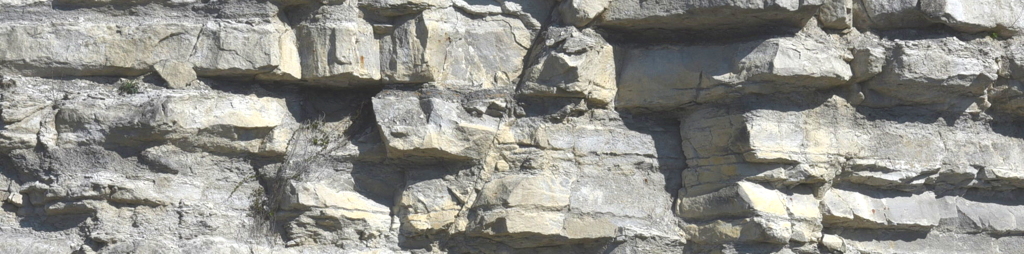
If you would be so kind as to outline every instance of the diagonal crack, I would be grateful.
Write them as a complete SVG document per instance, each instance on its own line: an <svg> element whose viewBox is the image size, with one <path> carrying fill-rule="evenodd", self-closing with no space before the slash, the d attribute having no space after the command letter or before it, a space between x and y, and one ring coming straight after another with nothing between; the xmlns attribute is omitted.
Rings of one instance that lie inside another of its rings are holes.
<svg viewBox="0 0 1024 254"><path fill-rule="evenodd" d="M527 52L522 62L522 69L517 82L515 91L520 91L525 84L525 78L528 72L532 63L538 60L537 57L544 48L543 43L545 35L553 23L557 22L557 5L552 5L552 10L547 23L542 25L542 27L537 31L532 44L527 50Z"/></svg>
<svg viewBox="0 0 1024 254"><path fill-rule="evenodd" d="M198 33L197 33L194 45L193 46L192 52L190 54L188 58L191 59L197 52L199 42L206 28L206 24L205 22Z"/></svg>

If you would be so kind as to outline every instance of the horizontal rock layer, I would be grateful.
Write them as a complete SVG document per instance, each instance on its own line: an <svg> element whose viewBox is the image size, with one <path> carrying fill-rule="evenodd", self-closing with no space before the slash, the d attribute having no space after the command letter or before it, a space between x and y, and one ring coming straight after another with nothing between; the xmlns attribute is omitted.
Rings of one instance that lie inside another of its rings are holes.
<svg viewBox="0 0 1024 254"><path fill-rule="evenodd" d="M577 0L464 1L460 0L352 0L192 1L0 0L0 231L0 253L949 253L1024 253L1024 189L1024 128L1024 59L1018 19L1024 5L1014 1L744 0L697 1Z"/></svg>

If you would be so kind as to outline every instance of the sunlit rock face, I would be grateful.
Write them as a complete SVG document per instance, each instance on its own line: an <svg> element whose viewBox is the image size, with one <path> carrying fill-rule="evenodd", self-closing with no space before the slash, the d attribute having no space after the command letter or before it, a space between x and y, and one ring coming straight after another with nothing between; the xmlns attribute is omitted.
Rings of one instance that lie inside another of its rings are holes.
<svg viewBox="0 0 1024 254"><path fill-rule="evenodd" d="M894 253L1024 253L1024 89L1023 4L1017 1L747 0L287 0L256 1L128 0L0 0L0 253Z"/></svg>

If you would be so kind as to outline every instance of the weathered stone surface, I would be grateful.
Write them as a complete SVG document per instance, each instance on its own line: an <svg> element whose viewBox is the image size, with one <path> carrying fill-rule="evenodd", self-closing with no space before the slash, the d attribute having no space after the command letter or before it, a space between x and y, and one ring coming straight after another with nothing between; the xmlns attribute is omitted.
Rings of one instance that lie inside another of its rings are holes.
<svg viewBox="0 0 1024 254"><path fill-rule="evenodd" d="M818 12L818 19L822 26L823 27L833 29L847 29L853 27L854 15L853 16L854 8L854 0L824 0Z"/></svg>
<svg viewBox="0 0 1024 254"><path fill-rule="evenodd" d="M627 49L621 58L618 76L619 93L616 98L616 106L623 108L644 108L667 109L695 103L702 103L718 100L738 92L768 93L782 91L831 88L846 83L852 76L850 65L844 60L849 53L836 47L835 43L810 34L802 34L794 37L779 38L720 46L663 46L648 48Z"/></svg>
<svg viewBox="0 0 1024 254"><path fill-rule="evenodd" d="M307 210L315 208L325 208L338 210L337 213L350 219L365 219L375 214L388 213L389 209L362 196L357 193L346 191L337 191L325 186L308 183L301 183L303 184L289 186L290 196L286 196L282 205L285 209L300 209ZM379 217L377 221L370 221L370 223L380 223ZM386 215L384 220L391 220ZM377 226L386 226L386 224Z"/></svg>
<svg viewBox="0 0 1024 254"><path fill-rule="evenodd" d="M548 175L542 175L533 177L513 176L490 182L483 187L482 192L478 199L473 205L482 206L529 207L544 209L560 210L569 206L570 192L570 188L568 180L560 181L555 177Z"/></svg>
<svg viewBox="0 0 1024 254"><path fill-rule="evenodd" d="M826 225L840 225L856 228L898 228L906 230L924 230L935 227L947 227L960 232L990 232L998 234L1004 234L1022 231L1022 226L1019 222L1022 216L1017 205L1005 205L981 202L955 197L937 197L932 193L901 197L876 198L855 192L833 189L825 194L822 204Z"/></svg>
<svg viewBox="0 0 1024 254"><path fill-rule="evenodd" d="M138 75L149 71L155 63L165 59L188 60L193 49L202 26L197 24L165 23L145 23L124 27L120 27L115 24L91 23L51 24L6 22L0 25L0 47L5 49L0 56L0 62L4 63L2 72L13 73L22 73L39 76L84 75Z"/></svg>
<svg viewBox="0 0 1024 254"><path fill-rule="evenodd" d="M262 73L275 72L294 78L302 77L300 72L295 44L291 29L279 23L262 24L258 25L208 22L201 29L188 60L194 64L196 70L200 75L207 76L253 75ZM249 37L263 38L258 40L244 39Z"/></svg>
<svg viewBox="0 0 1024 254"><path fill-rule="evenodd" d="M70 25L6 23L0 29L0 36L4 37L5 44L1 44L6 50L0 61L11 63L4 66L5 71L40 76L81 75L137 75L147 72L162 60L172 60L192 63L201 76L240 75L277 71L288 75L297 76L298 59L287 54L294 54L295 46L282 41L285 31L280 24L246 25L212 22L205 24L173 23L159 23L153 22L126 26L114 24L92 23ZM245 40L249 35L264 38L260 40Z"/></svg>
<svg viewBox="0 0 1024 254"><path fill-rule="evenodd" d="M46 2L46 0L3 0L5 1L0 1L0 6L10 7L14 7L30 5L42 3Z"/></svg>
<svg viewBox="0 0 1024 254"><path fill-rule="evenodd" d="M432 8L447 6L448 1L434 0L359 0L359 7L370 10L373 12L386 16L397 16L417 13Z"/></svg>
<svg viewBox="0 0 1024 254"><path fill-rule="evenodd" d="M742 182L733 187L729 187L713 193L692 197L681 197L677 204L676 211L681 217L691 219L710 219L720 217L738 217L749 216L759 213L776 216L788 216L786 204L781 194L775 191L766 189L754 183Z"/></svg>
<svg viewBox="0 0 1024 254"><path fill-rule="evenodd" d="M889 96L914 103L935 103L952 96L931 95L933 93L946 93L954 95L979 96L996 80L999 67L996 61L1000 54L992 49L984 46L974 45L950 38L946 39L898 42L896 48L892 53L892 62L875 78L868 83L867 88Z"/></svg>
<svg viewBox="0 0 1024 254"><path fill-rule="evenodd" d="M399 216L402 216L404 231L416 233L429 233L433 231L449 228L456 221L462 208L459 204L461 200L451 194L449 188L443 180L439 179L434 179L426 181L418 182L409 186L403 191L401 199L398 202L402 208Z"/></svg>
<svg viewBox="0 0 1024 254"><path fill-rule="evenodd" d="M694 0L668 1L613 0L603 15L603 21L601 25L618 28L644 28L693 29L724 29L748 27L758 27L777 24L789 24L793 26L799 26L800 21L811 18L822 1L802 1L784 0L762 1L733 0L723 1L700 1Z"/></svg>
<svg viewBox="0 0 1024 254"><path fill-rule="evenodd" d="M882 227L887 226L908 228L923 227L933 227L938 226L941 219L956 216L953 209L954 205L946 199L937 200L933 194L929 193L925 195L908 197L899 197L888 199L876 199L858 193L839 190L830 190L824 198L823 202L826 218L825 223L849 224L854 227Z"/></svg>
<svg viewBox="0 0 1024 254"><path fill-rule="evenodd" d="M161 61L154 65L154 68L159 75L167 82L168 87L179 89L184 88L197 79L197 77L192 65L188 63L171 60L164 61Z"/></svg>
<svg viewBox="0 0 1024 254"><path fill-rule="evenodd" d="M1024 10L1024 5L1018 2L1012 1L997 0L977 1L964 1L926 1L921 3L920 7L922 11L931 17L940 17L941 22L957 30L972 33L987 31L1002 33L1007 35L1020 33L1022 28L1020 23L1016 23L1020 20L1011 19L1015 13L1019 13L1020 10Z"/></svg>
<svg viewBox="0 0 1024 254"><path fill-rule="evenodd" d="M507 239L506 244L521 248L526 247L534 247L554 244L558 241L564 241L566 235L564 226L565 214L560 212L545 212L514 210L510 209L485 213L478 216L477 220L470 223L469 231L488 237Z"/></svg>
<svg viewBox="0 0 1024 254"><path fill-rule="evenodd" d="M214 152L241 153L259 153L266 137L274 128L282 124L295 121L282 100L264 97L215 94L192 93L176 95L159 98L146 98L141 94L122 102L85 100L75 104L67 104L57 109L55 127L59 135L56 141L59 146L71 146L85 144L101 144L106 141L130 145L161 140L172 140L182 147L200 147ZM116 131L130 126L139 126L136 132ZM111 111L110 107L121 107L119 111Z"/></svg>
<svg viewBox="0 0 1024 254"><path fill-rule="evenodd" d="M495 14L484 14L483 18L470 17L452 8L423 11L422 15L406 20L396 25L393 33L382 40L382 62L384 76L389 83L413 83L436 82L444 86L484 88L505 88L510 87L523 69L523 61L535 32L520 20L497 15L501 13L500 7Z"/></svg>
<svg viewBox="0 0 1024 254"><path fill-rule="evenodd" d="M405 91L392 90L383 92L373 98L373 107L383 140L387 145L389 157L418 156L431 156L461 159L481 158L486 154L498 128L500 119L487 115L473 116L466 112L453 96L457 95L441 90Z"/></svg>
<svg viewBox="0 0 1024 254"><path fill-rule="evenodd" d="M665 144L664 149L675 149L676 153L661 153L653 149L656 139L673 136L670 130L629 130L613 121L623 121L613 110L596 111L573 124L527 123L512 125L512 142L532 145L528 148L519 148L502 152L504 158L496 168L501 174L483 186L470 213L469 232L511 245L525 247L549 245L552 239L569 242L581 242L640 234L653 235L667 239L680 239L674 231L658 221L672 218L671 210L672 196L663 191L664 186L672 183L657 171L679 166L678 144ZM537 214L554 224L547 231L501 231L501 223L524 223L513 221L521 213ZM599 128L589 127L575 128L571 126L584 123L605 127ZM522 174L519 170L537 171L535 174ZM607 159L610 154L620 158Z"/></svg>
<svg viewBox="0 0 1024 254"><path fill-rule="evenodd" d="M797 175L801 181L831 178L841 166L831 166L837 161L845 161L844 166L849 173L849 180L856 183L888 188L902 188L922 184L920 177L928 177L929 181L958 185L965 183L955 168L971 168L967 172L972 175L980 173L975 167L1000 169L1023 163L1010 154L1021 148L1020 140L991 132L985 126L968 123L947 126L943 122L923 123L895 123L880 121L868 121L844 100L833 97L817 108L800 111L783 112L768 110L756 110L740 115L723 110L709 109L695 113L690 119L708 119L699 124L688 124L686 120L681 128L688 163L694 170L690 173L699 176L686 184L695 186L733 178L753 177L769 181L790 181L791 176L787 174L775 175L775 171L759 172L741 172L734 168L738 166L754 169L756 164L800 164L783 172ZM1012 175L993 172L993 181L997 175L1008 184L1015 181ZM914 136L896 135L911 130ZM881 110L872 114L886 114ZM980 141L992 145L979 145ZM808 126L832 126L822 128Z"/></svg>
<svg viewBox="0 0 1024 254"><path fill-rule="evenodd" d="M704 221L714 219L728 219L750 217L755 219L728 223L720 220L698 227L695 238L703 242L764 241L776 243L785 243L790 241L807 242L817 242L821 233L819 201L809 194L785 194L775 190L768 189L756 183L740 182L735 185L707 194L686 197L682 192L676 204L676 214L686 219L694 221Z"/></svg>
<svg viewBox="0 0 1024 254"><path fill-rule="evenodd" d="M585 98L597 105L608 105L614 100L616 90L615 69L615 63L613 47L605 42L594 30L585 30L581 31L571 28L549 28L545 45L550 48L539 56L535 65L526 70L522 87L520 93L539 96L580 97Z"/></svg>
<svg viewBox="0 0 1024 254"><path fill-rule="evenodd" d="M592 21L609 7L612 0L570 0L559 3L558 10L561 13L563 22L569 24L579 27L583 27Z"/></svg>
<svg viewBox="0 0 1024 254"><path fill-rule="evenodd" d="M906 27L926 26L929 23L923 13L918 8L918 0L883 1L871 0L869 1L860 1L858 10L861 17L857 20L858 26L865 27L897 28Z"/></svg>
<svg viewBox="0 0 1024 254"><path fill-rule="evenodd" d="M1024 148L1024 51L1018 38L1021 3L1006 0L886 1L871 0L677 1L599 0L313 0L227 1L163 0L0 0L0 237L0 253L918 253L1024 253L1024 160L1020 155Z"/></svg>
<svg viewBox="0 0 1024 254"><path fill-rule="evenodd" d="M298 25L295 31L296 45L299 49L297 62L301 59L301 68L302 78L331 86L346 86L363 85L377 83L381 78L381 56L380 43L375 39L372 26L367 22L359 17L359 12L354 5L355 1L350 1L344 5L328 6L321 7L311 18Z"/></svg>
<svg viewBox="0 0 1024 254"><path fill-rule="evenodd" d="M822 238L821 242L823 246L832 251L844 251L845 249L844 240L836 235L825 234Z"/></svg>
<svg viewBox="0 0 1024 254"><path fill-rule="evenodd" d="M1005 35L1015 35L1020 33L1022 28L1016 15L1024 6L1020 2L1001 0L967 1L961 0L929 1L904 0L894 1L868 0L859 2L861 12L859 20L860 26L865 27L888 29L915 27L925 27L933 23L943 24L959 31L970 33L985 32L993 32Z"/></svg>

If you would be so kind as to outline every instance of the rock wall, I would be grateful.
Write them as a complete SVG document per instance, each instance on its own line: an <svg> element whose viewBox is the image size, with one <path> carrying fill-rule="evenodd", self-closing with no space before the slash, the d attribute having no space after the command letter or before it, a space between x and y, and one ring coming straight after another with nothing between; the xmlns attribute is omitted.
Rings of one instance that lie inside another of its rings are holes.
<svg viewBox="0 0 1024 254"><path fill-rule="evenodd" d="M1020 253L1024 252L1024 27L1024 2L1009 0L289 0L0 0L0 253Z"/></svg>

